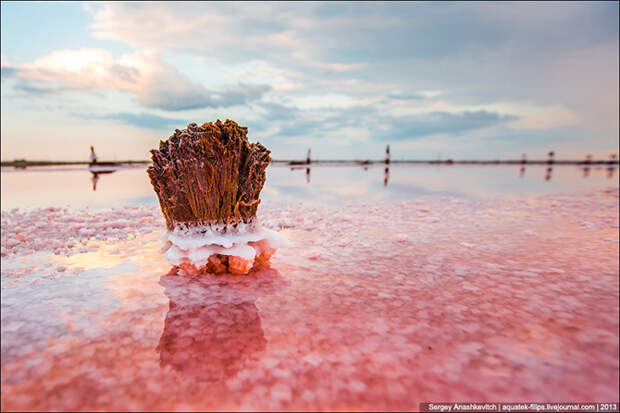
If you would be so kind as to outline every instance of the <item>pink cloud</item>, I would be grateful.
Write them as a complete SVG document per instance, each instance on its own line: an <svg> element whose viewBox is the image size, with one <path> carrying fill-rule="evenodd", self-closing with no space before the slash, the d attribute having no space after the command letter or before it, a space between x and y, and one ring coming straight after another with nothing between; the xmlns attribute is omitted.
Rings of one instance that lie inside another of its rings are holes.
<svg viewBox="0 0 620 413"><path fill-rule="evenodd" d="M235 90L231 88L220 92L210 91L200 84L193 81L159 58L157 54L145 51L124 55L116 59L107 50L97 49L80 49L78 50L59 50L37 59L30 63L17 66L8 66L3 63L3 69L10 67L13 71L11 77L16 80L18 89L30 93L55 93L67 90L114 90L134 94L141 105L169 110L179 110L206 107L228 106L236 104L242 104L249 100L260 98L269 88L262 85L246 85Z"/></svg>

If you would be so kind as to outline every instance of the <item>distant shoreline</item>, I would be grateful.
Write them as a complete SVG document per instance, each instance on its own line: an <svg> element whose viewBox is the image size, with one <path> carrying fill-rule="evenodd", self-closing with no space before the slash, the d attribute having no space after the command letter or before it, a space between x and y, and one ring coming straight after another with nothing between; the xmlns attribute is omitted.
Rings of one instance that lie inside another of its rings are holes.
<svg viewBox="0 0 620 413"><path fill-rule="evenodd" d="M57 166L80 165L90 165L90 161L39 161L17 160L12 161L1 161L0 167L9 167L22 168L38 166ZM152 161L124 160L126 161L114 161L113 163L121 165L133 165L148 164Z"/></svg>
<svg viewBox="0 0 620 413"><path fill-rule="evenodd" d="M389 164L382 160L315 160L310 163L298 160L273 160L273 164L281 164L293 166L304 166L334 164L344 164L365 166L383 164L381 165L400 164L420 164L465 165L469 164L478 165L500 165L504 164L513 165L579 165L583 166L594 165L619 165L619 160L593 160L589 161L563 160L556 160L551 162L547 160L531 160L527 161L517 160L456 160L449 159L445 160L392 160ZM11 161L1 161L1 167L23 168L41 166L90 165L89 161L40 161L15 160ZM123 161L113 161L121 166L142 165L146 165L151 163L151 161L145 160L127 160Z"/></svg>

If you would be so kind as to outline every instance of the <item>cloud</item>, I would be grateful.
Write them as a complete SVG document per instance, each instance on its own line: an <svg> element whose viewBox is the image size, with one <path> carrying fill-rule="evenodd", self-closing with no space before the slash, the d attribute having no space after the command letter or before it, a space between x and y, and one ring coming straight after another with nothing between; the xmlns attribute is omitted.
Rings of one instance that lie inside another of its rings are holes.
<svg viewBox="0 0 620 413"><path fill-rule="evenodd" d="M3 78L12 79L15 89L28 94L43 95L72 90L114 90L132 93L141 105L148 108L156 108L171 111L205 108L227 107L237 105L244 105L260 98L271 89L269 85L241 84L225 87L220 90L210 90L190 79L155 55L147 52L141 52L125 55L115 60L109 52L99 49L80 49L78 50L61 50L42 57L29 64L2 68Z"/></svg>
<svg viewBox="0 0 620 413"><path fill-rule="evenodd" d="M179 85L169 85L173 87L165 87L165 80L157 84L161 87L155 87L147 88L143 94L139 95L140 101L144 106L171 111L179 111L206 108L212 108L227 107L239 105L245 105L253 101L260 100L263 95L272 88L267 85L251 85L241 84L218 91L212 91L202 88L191 87L187 88L179 87Z"/></svg>
<svg viewBox="0 0 620 413"><path fill-rule="evenodd" d="M9 78L15 75L16 71L15 68L11 67L6 56L2 55L0 57L1 66L0 64L1 81Z"/></svg>
<svg viewBox="0 0 620 413"><path fill-rule="evenodd" d="M324 132L332 132L338 128L331 129L319 122L312 120L302 120L300 121L292 122L282 125L277 133L277 136L282 137L309 136L316 138L321 138Z"/></svg>
<svg viewBox="0 0 620 413"><path fill-rule="evenodd" d="M8 66L3 66L5 65L1 66L1 79L4 80L13 77L16 73L16 69Z"/></svg>
<svg viewBox="0 0 620 413"><path fill-rule="evenodd" d="M32 95L47 95L59 93L66 89L57 86L51 85L39 84L32 82L19 82L15 87L16 90Z"/></svg>
<svg viewBox="0 0 620 413"><path fill-rule="evenodd" d="M437 112L431 112L427 114L403 118L388 118L387 127L374 135L378 139L385 140L403 140L414 139L429 135L444 134L460 135L466 132L485 128L512 121L518 120L518 117L513 115L501 115L497 113L480 110L482 111L471 112L467 111L459 113Z"/></svg>
<svg viewBox="0 0 620 413"><path fill-rule="evenodd" d="M116 113L106 114L84 113L73 113L72 115L75 117L88 120L110 120L117 121L121 123L147 129L158 130L169 130L184 127L191 122L172 118L163 117L147 113Z"/></svg>
<svg viewBox="0 0 620 413"><path fill-rule="evenodd" d="M302 63L344 72L359 68L359 64L377 59L401 60L405 58L434 58L466 53L473 48L492 50L516 44L545 49L561 47L578 48L582 45L614 40L617 35L618 3L570 4L509 3L505 4L448 3L440 5L429 3L361 3L357 4L312 2L292 3L151 3L143 4L115 2L102 5L94 14L95 21L91 27L97 37L127 42L137 48L190 50L212 55L228 61L251 60L258 56L271 60L289 59L289 63ZM579 28L575 30L557 30L566 27Z"/></svg>
<svg viewBox="0 0 620 413"><path fill-rule="evenodd" d="M615 125L618 99L617 77L618 69L618 3L510 3L506 4L448 3L440 5L429 3L361 3L357 4L312 2L290 3L134 3L112 2L96 7L92 29L96 37L121 41L143 49L205 56L229 66L255 62L264 62L285 72L289 78L274 86L274 91L299 97L309 92L315 95L336 94L347 95L354 99L371 97L415 100L420 90L442 90L442 97L464 104L487 104L497 100L526 100L534 104L563 105L589 114L583 117L593 128L600 124L603 112L608 130ZM589 95L596 96L596 107L583 106Z"/></svg>
<svg viewBox="0 0 620 413"><path fill-rule="evenodd" d="M344 140L347 135L351 140L351 133L366 132L371 140L376 142L414 140L427 136L443 134L455 136L504 124L511 124L520 120L519 116L512 114L503 114L489 110L461 111L431 111L421 112L411 115L399 115L389 111L389 106L374 103L360 104L344 107L301 108L277 103L262 103L257 108L261 119L250 126L267 129L267 125L277 126L270 136L281 138L307 137L313 139L335 139Z"/></svg>
<svg viewBox="0 0 620 413"><path fill-rule="evenodd" d="M290 121L296 119L300 112L300 111L297 107L284 105L284 104L273 102L263 102L257 107L259 110L261 115L261 119L271 122L276 121Z"/></svg>
<svg viewBox="0 0 620 413"><path fill-rule="evenodd" d="M564 136L558 127L579 128L581 134L608 147L618 145L618 3L510 3L506 4L377 2L350 3L302 2L225 3L221 2L114 2L92 4L88 7L94 22L89 27L99 44L122 44L135 50L125 55L112 54L100 49L58 50L26 64L9 64L3 55L2 71L3 91L16 91L15 109L29 104L32 96L43 96L37 102L55 103L56 95L74 91L62 102L74 107L69 112L97 112L102 101L120 103L113 120L148 128L166 124L165 110L190 120L224 117L235 118L279 147L297 154L296 144L330 139L330 146L349 147L361 157L365 149L386 144L438 147L443 143L467 151L477 135L490 135L509 129L505 136L515 136L510 148L518 152L520 135L526 143L531 129ZM92 91L121 91L101 94L105 99L94 101ZM147 113L157 113L162 119L146 118ZM22 61L19 56L10 56L11 63ZM490 148L482 142L479 152ZM75 106L90 102L89 108ZM503 146L509 141L497 138Z"/></svg>
<svg viewBox="0 0 620 413"><path fill-rule="evenodd" d="M427 98L427 97L428 96L423 93L419 92L408 92L396 91L392 91L387 94L388 99L399 100L423 100Z"/></svg>

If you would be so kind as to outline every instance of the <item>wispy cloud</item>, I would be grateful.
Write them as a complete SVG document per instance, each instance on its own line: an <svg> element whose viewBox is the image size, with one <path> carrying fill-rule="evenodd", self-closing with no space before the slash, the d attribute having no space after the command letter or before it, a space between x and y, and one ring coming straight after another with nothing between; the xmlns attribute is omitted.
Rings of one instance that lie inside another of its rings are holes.
<svg viewBox="0 0 620 413"><path fill-rule="evenodd" d="M190 122L173 118L169 118L147 113L115 113L107 114L85 113L72 113L73 116L79 118L89 120L108 120L117 121L121 123L142 128L156 130L166 130L186 127L185 126Z"/></svg>
<svg viewBox="0 0 620 413"><path fill-rule="evenodd" d="M259 111L267 111L260 117L279 126L274 135L283 138L307 136L318 139L328 138L335 139L341 138L344 130L355 128L362 128L368 131L369 137L381 141L393 141L414 140L425 136L442 134L461 135L469 132L518 121L519 117L513 114L506 114L485 110L452 112L442 111L428 111L411 115L395 115L384 111L382 107L375 104L363 105L363 104L344 107L330 107L328 111L321 108L306 109L271 103L261 103Z"/></svg>
<svg viewBox="0 0 620 413"><path fill-rule="evenodd" d="M118 2L102 5L95 13L92 28L97 37L128 42L134 46L154 50L184 49L210 53L231 60L250 59L258 54L271 58L288 57L291 62L299 62L311 54L315 59L305 61L337 71L348 71L371 59L434 58L464 53L473 48L495 50L511 45L528 45L548 49L567 48L578 49L584 45L613 40L617 27L618 4L614 3L576 3L566 4L516 3L485 5L461 3L366 3L351 4L344 2L270 3L203 3L187 2L139 4ZM566 27L577 24L579 29L556 31L551 27ZM195 41L208 38L213 41Z"/></svg>
<svg viewBox="0 0 620 413"><path fill-rule="evenodd" d="M4 66L4 64L1 68L1 79L4 80L13 77L16 73L16 69L8 66Z"/></svg>
<svg viewBox="0 0 620 413"><path fill-rule="evenodd" d="M383 125L387 126L386 130L377 133L376 137L385 140L405 140L414 139L429 135L440 134L444 134L461 135L467 132L486 128L503 123L519 120L516 115L502 115L497 113L481 110L483 111L471 112L466 111L459 113L437 112L431 112L426 114L402 118L392 118Z"/></svg>

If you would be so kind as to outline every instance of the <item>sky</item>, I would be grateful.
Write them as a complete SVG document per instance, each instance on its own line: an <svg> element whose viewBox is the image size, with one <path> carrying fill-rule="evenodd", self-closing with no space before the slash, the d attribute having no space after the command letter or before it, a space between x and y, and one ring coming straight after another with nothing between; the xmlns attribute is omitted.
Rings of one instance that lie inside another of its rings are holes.
<svg viewBox="0 0 620 413"><path fill-rule="evenodd" d="M524 152L531 159L544 159L551 149L558 159L584 159L587 153L603 159L618 151L619 119L619 57L618 2L425 3L421 2L111 2L1 2L1 159L86 160L93 144L101 160L149 159L149 150L189 123L231 119L249 128L248 137L270 148L273 159L303 159L310 147L314 159L381 159L389 143L393 159L519 159Z"/></svg>

